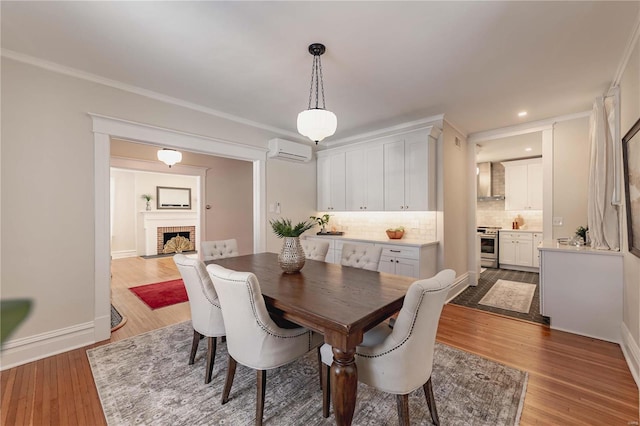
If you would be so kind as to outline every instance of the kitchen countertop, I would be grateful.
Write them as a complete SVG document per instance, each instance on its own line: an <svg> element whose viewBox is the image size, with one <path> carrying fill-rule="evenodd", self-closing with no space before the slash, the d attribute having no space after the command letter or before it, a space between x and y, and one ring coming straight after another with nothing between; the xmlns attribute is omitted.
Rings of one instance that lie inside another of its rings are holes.
<svg viewBox="0 0 640 426"><path fill-rule="evenodd" d="M503 228L505 229L500 229L499 232L521 232L538 233L542 233L542 230L532 229L511 229Z"/></svg>
<svg viewBox="0 0 640 426"><path fill-rule="evenodd" d="M622 256L622 253L620 251L598 250L589 246L577 246L561 244L554 240L544 240L538 247L539 250L544 251L553 251L573 253L580 253L602 255L618 256Z"/></svg>
<svg viewBox="0 0 640 426"><path fill-rule="evenodd" d="M372 237L352 235L321 235L309 234L304 236L307 238L328 238L337 240L361 242L378 243L398 245L403 245L417 247L421 247L440 244L438 240L404 239L406 238L398 239L392 239L381 237Z"/></svg>

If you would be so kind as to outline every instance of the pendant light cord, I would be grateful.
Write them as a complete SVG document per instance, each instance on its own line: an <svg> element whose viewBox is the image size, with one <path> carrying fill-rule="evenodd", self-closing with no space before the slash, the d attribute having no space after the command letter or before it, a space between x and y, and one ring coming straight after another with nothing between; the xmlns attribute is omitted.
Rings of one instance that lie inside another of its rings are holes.
<svg viewBox="0 0 640 426"><path fill-rule="evenodd" d="M322 96L322 109L325 109L325 99L323 83L322 68L321 62L320 55L314 55L314 59L312 65L311 79L308 109L311 109L312 101L313 97L314 81L315 79L315 109L319 109L319 89Z"/></svg>

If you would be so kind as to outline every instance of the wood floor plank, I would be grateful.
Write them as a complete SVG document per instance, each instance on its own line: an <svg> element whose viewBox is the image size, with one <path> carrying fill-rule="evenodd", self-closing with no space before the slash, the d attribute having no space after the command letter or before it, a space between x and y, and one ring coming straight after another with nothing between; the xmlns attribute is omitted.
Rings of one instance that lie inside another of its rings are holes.
<svg viewBox="0 0 640 426"><path fill-rule="evenodd" d="M628 425L638 421L638 390L619 346L611 343L550 329L542 325L455 305L446 305L443 310L437 336L438 341L530 373L520 425ZM86 353L86 347L1 372L1 425L25 424L44 425L85 424L101 426L106 424ZM110 339L90 346L95 347L190 319L188 302L154 310L150 309L130 291L130 287L180 278L172 259L168 257L152 259L132 258L113 260L112 265L112 303L127 320L126 325L111 334Z"/></svg>

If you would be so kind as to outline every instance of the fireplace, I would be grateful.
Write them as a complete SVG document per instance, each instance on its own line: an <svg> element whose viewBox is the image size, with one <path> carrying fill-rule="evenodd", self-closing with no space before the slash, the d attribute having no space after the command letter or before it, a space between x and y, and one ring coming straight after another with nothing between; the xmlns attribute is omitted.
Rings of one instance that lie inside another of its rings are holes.
<svg viewBox="0 0 640 426"><path fill-rule="evenodd" d="M196 246L195 235L196 230L195 226L175 226L171 227L157 227L157 254L171 253L183 251L194 251ZM184 240L188 240L190 244L184 244ZM179 247L177 251L175 247Z"/></svg>

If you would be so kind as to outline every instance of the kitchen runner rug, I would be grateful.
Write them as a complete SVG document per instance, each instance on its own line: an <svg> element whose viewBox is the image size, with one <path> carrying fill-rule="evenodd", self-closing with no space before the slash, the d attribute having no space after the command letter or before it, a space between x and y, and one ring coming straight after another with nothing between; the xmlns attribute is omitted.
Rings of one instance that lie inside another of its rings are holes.
<svg viewBox="0 0 640 426"><path fill-rule="evenodd" d="M253 425L255 421L256 377L254 370L238 365L228 404L221 405L220 401L227 367L226 343L218 343L212 382L206 386L203 382L206 356L206 345L201 344L194 365L187 365L193 331L188 321L86 351L108 425L140 424L145 425ZM513 425L519 423L527 382L527 373L442 344L436 344L433 374L433 386L440 420L443 425ZM288 365L268 371L264 415L266 425L334 425L333 410L329 419L322 418L322 402L316 352L312 351L304 357ZM363 384L359 384L353 425L398 425L396 396L378 391ZM421 387L410 394L410 420L413 425L431 424L428 407Z"/></svg>
<svg viewBox="0 0 640 426"><path fill-rule="evenodd" d="M164 307L188 301L187 293L182 279L179 279L152 284L150 284L128 288L148 306L153 310Z"/></svg>
<svg viewBox="0 0 640 426"><path fill-rule="evenodd" d="M499 279L478 303L489 306L528 314L536 287L535 284L524 283Z"/></svg>

